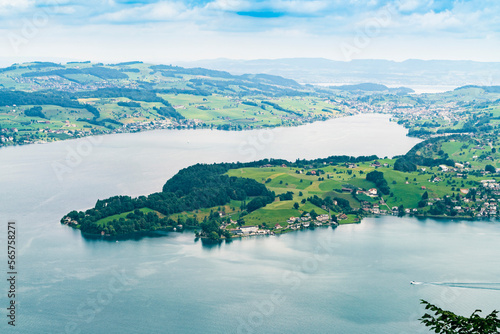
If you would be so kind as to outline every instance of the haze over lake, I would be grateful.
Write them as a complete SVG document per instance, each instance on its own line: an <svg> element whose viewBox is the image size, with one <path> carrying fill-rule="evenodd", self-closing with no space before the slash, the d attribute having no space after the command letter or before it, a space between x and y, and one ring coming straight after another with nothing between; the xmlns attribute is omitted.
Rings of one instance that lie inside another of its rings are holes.
<svg viewBox="0 0 500 334"><path fill-rule="evenodd" d="M416 320L423 313L418 300L423 298L466 315L479 307L487 312L499 308L500 292L492 284L489 289L452 287L447 283L495 283L500 275L500 255L497 247L500 225L492 222L452 222L388 217L364 219L361 224L296 232L276 237L257 237L209 246L195 241L191 232L169 234L163 237L115 242L84 239L79 232L58 223L61 216L73 209L83 210L94 205L96 200L119 194L134 196L159 191L164 183L180 169L199 162L248 161L265 158L306 159L340 155L377 155L381 157L403 154L421 140L405 136L406 129L388 121L388 115L359 115L291 128L237 132L202 130L156 131L88 138L48 144L0 149L0 182L2 193L0 220L3 230L9 219L17 221L19 289L18 328L24 333L248 333L412 333L425 332ZM412 286L410 280L440 284ZM6 309L2 306L0 316L5 318ZM6 326L4 320L0 326L2 333Z"/></svg>

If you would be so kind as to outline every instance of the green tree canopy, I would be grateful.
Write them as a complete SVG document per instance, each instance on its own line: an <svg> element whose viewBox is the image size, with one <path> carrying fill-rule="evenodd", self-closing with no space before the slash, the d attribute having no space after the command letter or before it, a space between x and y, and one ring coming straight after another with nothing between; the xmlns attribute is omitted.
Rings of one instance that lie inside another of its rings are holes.
<svg viewBox="0 0 500 334"><path fill-rule="evenodd" d="M485 166L485 171L492 173L495 173L496 172L496 168L493 166L489 164Z"/></svg>
<svg viewBox="0 0 500 334"><path fill-rule="evenodd" d="M490 314L483 318L478 313L483 312L480 310L475 310L470 317L466 317L454 314L453 312L444 310L422 299L421 303L425 305L425 310L429 310L434 314L424 314L419 320L426 326L436 333L447 334L491 334L500 333L500 320L497 316L499 311L493 310Z"/></svg>

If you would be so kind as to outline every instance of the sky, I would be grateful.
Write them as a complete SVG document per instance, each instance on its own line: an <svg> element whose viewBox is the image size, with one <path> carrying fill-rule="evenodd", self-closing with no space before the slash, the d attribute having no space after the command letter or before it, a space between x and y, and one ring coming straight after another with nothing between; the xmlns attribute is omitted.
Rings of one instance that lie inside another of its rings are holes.
<svg viewBox="0 0 500 334"><path fill-rule="evenodd" d="M381 1L377 0L308 0L188 0L166 1L124 0L0 0L0 64L37 60L51 60L55 61L84 60L111 62L138 60L156 63L222 58L241 59L266 59L308 57L348 61L354 59L386 59L398 61L409 59L437 59L491 61L500 61L500 2L495 0L470 1L422 0Z"/></svg>

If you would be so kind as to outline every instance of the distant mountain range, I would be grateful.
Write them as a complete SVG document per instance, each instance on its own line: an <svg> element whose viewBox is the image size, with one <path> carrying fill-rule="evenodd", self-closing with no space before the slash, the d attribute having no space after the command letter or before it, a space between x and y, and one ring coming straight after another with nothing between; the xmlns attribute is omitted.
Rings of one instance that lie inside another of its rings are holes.
<svg viewBox="0 0 500 334"><path fill-rule="evenodd" d="M485 62L442 60L408 60L401 62L371 59L361 60L353 60L348 62L331 60L322 58L288 58L280 59L240 60L223 59L203 60L191 62L179 62L175 64L187 67L203 67L218 70L223 70L234 74L253 73L263 73L277 75L296 80L301 83L346 84L358 84L368 82L373 82L392 86L433 85L458 87L468 85L490 86L500 84L500 62Z"/></svg>
<svg viewBox="0 0 500 334"><path fill-rule="evenodd" d="M342 85L330 85L329 88L345 91L349 91L354 92L358 91L365 92L383 92L400 93L404 94L413 93L414 91L413 89L405 87L390 88L386 86L381 84L369 83L360 83L362 84Z"/></svg>
<svg viewBox="0 0 500 334"><path fill-rule="evenodd" d="M474 89L474 88L483 90L484 91L487 93L500 93L500 86L485 86L467 85L469 86L464 86L456 88L455 91L459 90L470 89Z"/></svg>
<svg viewBox="0 0 500 334"><path fill-rule="evenodd" d="M131 61L114 64L92 63L90 61L59 63L39 61L28 63L16 64L0 69L0 89L34 91L54 89L60 91L72 92L114 88L153 91L165 93L181 93L193 95L208 95L215 94L241 96L260 94L266 96L276 96L302 95L306 92L313 92L314 88L301 85L293 80L278 76L267 74L248 74L234 75L225 71L214 70L196 67L190 68L168 65L156 65L144 63L140 61Z"/></svg>

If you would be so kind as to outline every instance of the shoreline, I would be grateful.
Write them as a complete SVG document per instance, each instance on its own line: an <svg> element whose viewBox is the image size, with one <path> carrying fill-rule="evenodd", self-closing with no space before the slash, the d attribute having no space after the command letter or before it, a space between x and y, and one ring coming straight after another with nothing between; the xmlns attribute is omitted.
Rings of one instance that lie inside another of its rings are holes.
<svg viewBox="0 0 500 334"><path fill-rule="evenodd" d="M106 136L122 134L129 134L142 133L161 130L180 131L190 130L194 131L199 130L209 130L227 132L240 132L251 131L266 130L282 128L294 128L320 122L325 122L331 120L361 115L373 115L371 114L387 115L391 117L395 116L391 113L363 112L359 112L355 113L346 113L334 115L325 119L320 119L304 120L300 123L296 124L286 125L281 124L277 125L259 126L260 127L238 129L234 128L226 129L219 129L208 125L200 126L195 125L193 126L176 126L162 127L132 131L103 132L103 133L85 135L81 136L42 142L38 141L34 142L9 145L0 145L0 149L14 147L22 147L32 145L43 145L61 142L66 142L86 138L93 138L102 136Z"/></svg>
<svg viewBox="0 0 500 334"><path fill-rule="evenodd" d="M234 239L242 240L250 237L273 236L277 236L294 232L309 230L313 230L317 228L330 228L335 229L345 225L349 225L362 224L365 218L395 217L396 218L413 218L420 220L432 219L438 221L457 221L480 222L490 221L494 223L500 220L498 217L482 217L458 216L428 215L419 215L411 214L400 217L390 214L370 214L363 217L358 221L342 223L330 223L319 226L309 227L304 227L296 229L289 228L269 231L271 233L265 233L245 234L235 235L230 238L221 237L218 241L205 236L199 236L193 235L195 241L199 239L203 241L217 243L224 241L229 242ZM94 234L82 232L79 228L67 224L63 224L75 230L79 230L83 238L87 240L119 241L136 240L149 237L154 238L159 238L167 236L171 233L179 233L192 232L198 229L190 227L177 230L173 227L147 231L140 231L124 234L113 235L105 234Z"/></svg>

